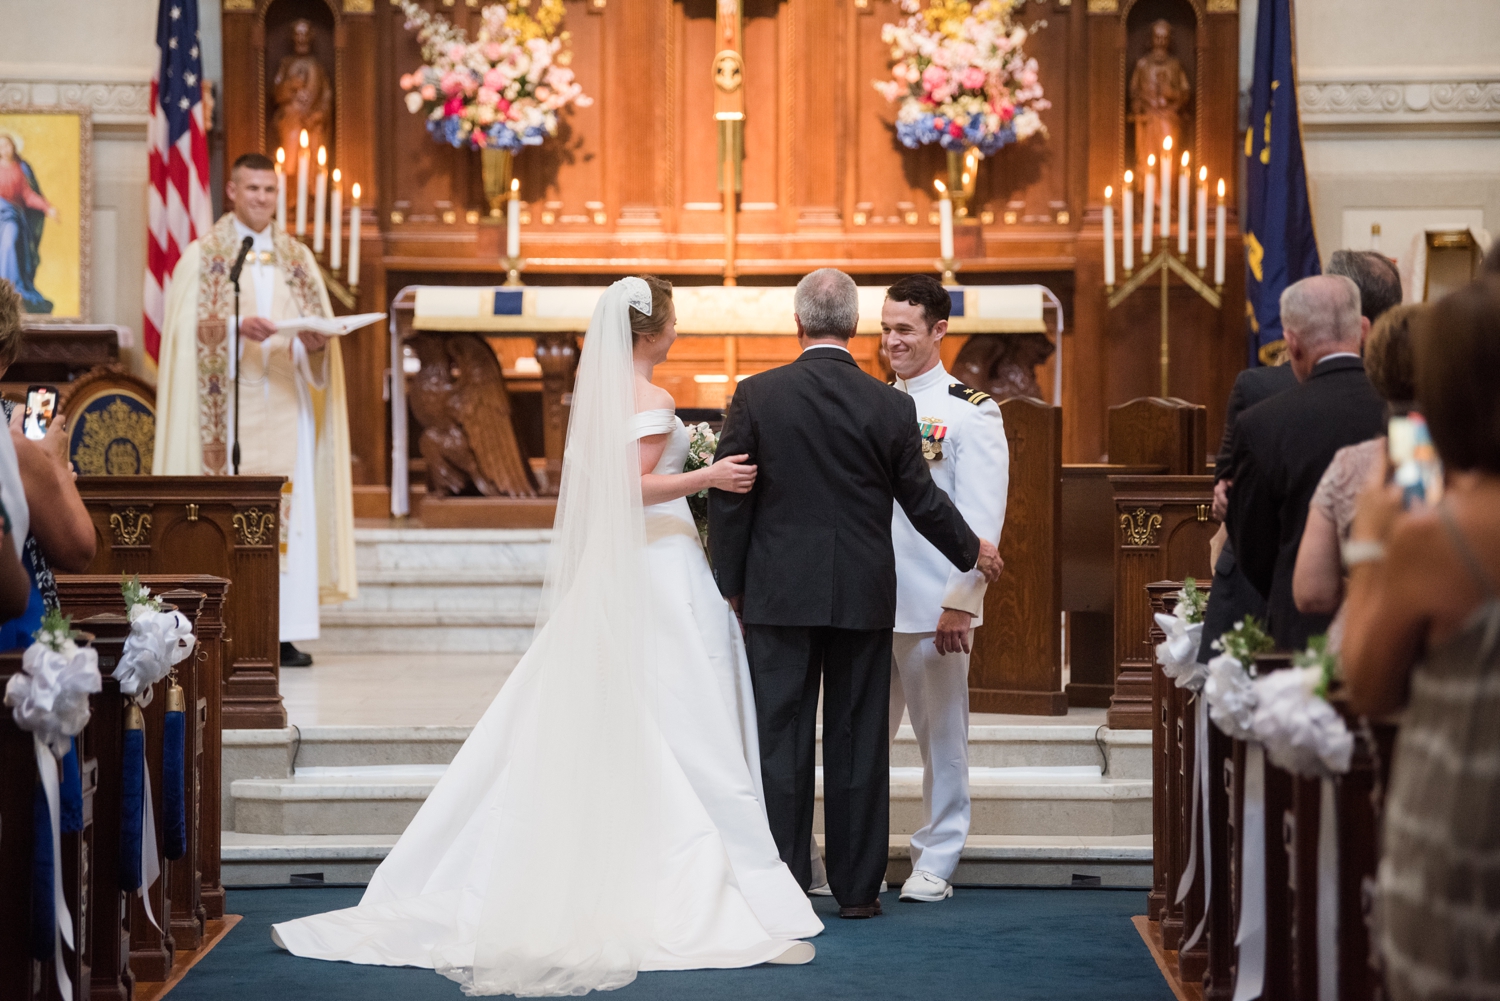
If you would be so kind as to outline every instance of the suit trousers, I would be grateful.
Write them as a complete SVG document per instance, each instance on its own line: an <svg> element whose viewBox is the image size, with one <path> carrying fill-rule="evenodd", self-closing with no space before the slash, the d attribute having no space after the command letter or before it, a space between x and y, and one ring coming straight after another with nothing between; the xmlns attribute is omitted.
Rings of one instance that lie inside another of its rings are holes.
<svg viewBox="0 0 1500 1001"><path fill-rule="evenodd" d="M820 682L823 694L824 823L828 881L833 894L841 906L868 906L876 901L889 855L889 750L888 719L892 631L746 624L746 645L757 711L763 781L769 825L782 858L804 890L810 888L812 832L815 802L816 729Z"/></svg>
<svg viewBox="0 0 1500 1001"><path fill-rule="evenodd" d="M969 653L940 654L935 650L935 633L894 633L890 709L890 734L893 741L904 710L908 712L923 761L923 825L910 839L913 870L924 870L946 881L950 880L957 866L969 832L971 815L968 750L969 705L968 688Z"/></svg>

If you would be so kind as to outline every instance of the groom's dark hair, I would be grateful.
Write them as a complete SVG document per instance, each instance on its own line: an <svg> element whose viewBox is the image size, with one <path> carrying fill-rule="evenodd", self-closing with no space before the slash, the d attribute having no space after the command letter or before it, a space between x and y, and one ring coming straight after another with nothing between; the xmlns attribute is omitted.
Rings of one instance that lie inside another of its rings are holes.
<svg viewBox="0 0 1500 1001"><path fill-rule="evenodd" d="M949 319L952 307L952 299L947 289L935 278L930 275L918 274L901 278L887 289L887 298L896 302L903 302L921 307L924 318L929 328L938 321Z"/></svg>

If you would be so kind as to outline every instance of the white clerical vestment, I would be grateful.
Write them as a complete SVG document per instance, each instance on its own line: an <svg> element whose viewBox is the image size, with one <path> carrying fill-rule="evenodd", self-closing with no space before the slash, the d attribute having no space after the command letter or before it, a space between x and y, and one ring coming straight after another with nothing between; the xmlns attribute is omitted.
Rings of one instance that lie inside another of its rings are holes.
<svg viewBox="0 0 1500 1001"><path fill-rule="evenodd" d="M157 475L211 475L232 473L234 366L240 366L238 427L242 475L282 475L290 481L290 502L282 505L284 545L280 579L280 640L292 642L318 638L319 604L348 600L355 595L351 472L346 400L338 338L330 339L325 349L310 353L293 330L280 331L263 342L243 341L239 359L231 358L233 293L226 274L245 236L254 241L241 276L240 316L280 320L309 315L333 315L315 260L306 248L272 225L256 234L231 214L224 216L205 239L190 244L176 268L166 306L159 365L157 431L153 470Z"/></svg>

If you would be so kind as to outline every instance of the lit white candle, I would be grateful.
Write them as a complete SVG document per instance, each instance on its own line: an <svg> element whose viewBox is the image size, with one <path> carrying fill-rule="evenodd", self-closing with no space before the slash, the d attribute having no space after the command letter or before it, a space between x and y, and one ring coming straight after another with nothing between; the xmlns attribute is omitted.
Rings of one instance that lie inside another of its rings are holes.
<svg viewBox="0 0 1500 1001"><path fill-rule="evenodd" d="M330 254L330 268L336 272L342 265L342 195L341 172L336 167L332 173L332 191L330 221L331 225Z"/></svg>
<svg viewBox="0 0 1500 1001"><path fill-rule="evenodd" d="M359 183L354 183L351 188L352 204L350 216L350 230L347 279L350 287L357 287L359 282L360 260L360 231L361 227L360 208L360 198L361 192Z"/></svg>
<svg viewBox="0 0 1500 1001"><path fill-rule="evenodd" d="M308 135L304 128L299 136L300 148L297 163L298 170L295 235L300 239L306 235L309 160Z"/></svg>
<svg viewBox="0 0 1500 1001"><path fill-rule="evenodd" d="M1152 251L1153 233L1153 218L1155 194L1156 175L1155 170L1156 158L1153 154L1148 157L1148 167L1144 182L1144 202L1142 236L1142 253L1143 263L1149 259Z"/></svg>
<svg viewBox="0 0 1500 1001"><path fill-rule="evenodd" d="M944 184L940 179L935 179L934 185L940 195L939 207L940 223L940 256L945 262L954 259L953 214L953 208L949 192Z"/></svg>
<svg viewBox="0 0 1500 1001"><path fill-rule="evenodd" d="M1107 186L1105 190L1105 200L1103 224L1104 242L1104 269L1105 285L1112 287L1115 283L1114 211L1112 200L1112 186ZM1129 240L1127 236L1126 242L1128 246Z"/></svg>
<svg viewBox="0 0 1500 1001"><path fill-rule="evenodd" d="M1163 153L1160 159L1160 181L1159 185L1160 211L1160 236L1165 250L1169 246L1172 190L1171 181L1171 152L1173 141L1171 135L1163 139Z"/></svg>
<svg viewBox="0 0 1500 1001"><path fill-rule="evenodd" d="M1222 287L1224 283L1225 267L1226 213L1224 198L1225 194L1225 183L1222 178L1218 180L1217 191L1217 203L1215 215L1215 238L1214 281L1216 286Z"/></svg>
<svg viewBox="0 0 1500 1001"><path fill-rule="evenodd" d="M1124 270L1129 274L1133 270L1134 258L1134 212L1133 171L1127 170L1124 174L1124 188L1122 201L1123 213L1123 236L1122 245Z"/></svg>
<svg viewBox="0 0 1500 1001"><path fill-rule="evenodd" d="M519 178L512 178L507 209L507 257L513 259L520 257L520 223Z"/></svg>
<svg viewBox="0 0 1500 1001"><path fill-rule="evenodd" d="M280 229L285 230L287 213L287 200L286 179L284 170L285 162L285 148L278 147L276 153L277 194L276 217L276 224Z"/></svg>
<svg viewBox="0 0 1500 1001"><path fill-rule="evenodd" d="M1207 169L1204 165L1199 172L1196 201L1195 229L1196 237L1196 266L1200 273L1207 267Z"/></svg>
<svg viewBox="0 0 1500 1001"><path fill-rule="evenodd" d="M322 253L324 246L325 217L328 176L326 164L326 148L320 145L317 154L318 170L314 197L313 248L316 253Z"/></svg>
<svg viewBox="0 0 1500 1001"><path fill-rule="evenodd" d="M1190 226L1189 203L1190 169L1189 170L1190 152L1184 151L1181 160L1181 169L1179 175L1178 198L1178 255L1185 259L1189 249Z"/></svg>

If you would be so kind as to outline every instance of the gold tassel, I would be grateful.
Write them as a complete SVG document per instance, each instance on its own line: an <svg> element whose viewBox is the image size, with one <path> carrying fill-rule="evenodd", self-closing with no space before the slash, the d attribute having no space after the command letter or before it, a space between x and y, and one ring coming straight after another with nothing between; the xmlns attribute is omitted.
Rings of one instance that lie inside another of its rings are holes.
<svg viewBox="0 0 1500 1001"><path fill-rule="evenodd" d="M175 682L168 688L166 698L166 712L185 712L185 694L183 688Z"/></svg>
<svg viewBox="0 0 1500 1001"><path fill-rule="evenodd" d="M127 704L125 715L124 729L129 730L144 730L144 720L142 712L139 706L133 700Z"/></svg>

